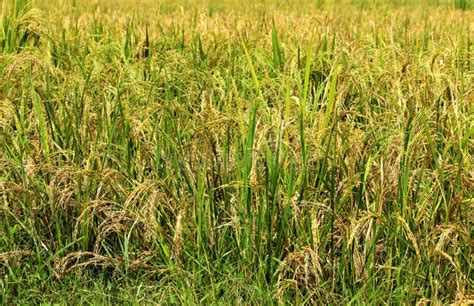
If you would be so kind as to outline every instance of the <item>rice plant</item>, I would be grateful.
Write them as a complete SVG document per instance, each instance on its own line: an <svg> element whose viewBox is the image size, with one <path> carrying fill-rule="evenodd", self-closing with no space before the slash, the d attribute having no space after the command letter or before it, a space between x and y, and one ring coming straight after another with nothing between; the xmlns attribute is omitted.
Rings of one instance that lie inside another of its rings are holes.
<svg viewBox="0 0 474 306"><path fill-rule="evenodd" d="M0 300L2 304L44 303L211 304L468 304L474 302L474 170L473 165L474 105L472 17L468 2L422 1L239 1L186 0L50 1L2 0L0 18Z"/></svg>

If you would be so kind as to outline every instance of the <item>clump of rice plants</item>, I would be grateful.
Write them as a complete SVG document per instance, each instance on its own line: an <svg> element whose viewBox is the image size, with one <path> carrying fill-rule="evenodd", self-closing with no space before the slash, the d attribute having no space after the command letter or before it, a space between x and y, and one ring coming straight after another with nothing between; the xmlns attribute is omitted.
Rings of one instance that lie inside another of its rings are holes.
<svg viewBox="0 0 474 306"><path fill-rule="evenodd" d="M474 105L472 16L466 1L457 1L455 6L439 1L270 1L165 1L42 1L1 1L0 29L0 302L7 304L33 303L238 304L355 304L472 303L474 299L474 171L473 165Z"/></svg>

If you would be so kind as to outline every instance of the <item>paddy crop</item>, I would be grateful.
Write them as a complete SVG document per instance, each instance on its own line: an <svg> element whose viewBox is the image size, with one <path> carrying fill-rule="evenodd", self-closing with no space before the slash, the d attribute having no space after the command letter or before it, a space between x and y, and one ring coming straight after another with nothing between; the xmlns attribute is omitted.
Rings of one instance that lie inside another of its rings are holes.
<svg viewBox="0 0 474 306"><path fill-rule="evenodd" d="M361 304L466 303L474 301L474 170L473 166L474 102L474 14L469 1L184 1L1 1L0 25L0 302L7 304L39 302L80 303L263 304Z"/></svg>

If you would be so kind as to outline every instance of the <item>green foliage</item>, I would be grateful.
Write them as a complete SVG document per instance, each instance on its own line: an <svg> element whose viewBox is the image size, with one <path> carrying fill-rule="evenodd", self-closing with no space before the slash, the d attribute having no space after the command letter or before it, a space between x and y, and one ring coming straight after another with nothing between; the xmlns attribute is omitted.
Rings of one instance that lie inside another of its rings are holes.
<svg viewBox="0 0 474 306"><path fill-rule="evenodd" d="M92 6L86 1L39 1L2 1L0 45L0 303L185 304L362 304L469 303L474 286L472 265L473 201L473 154L474 116L471 24L466 2L414 1L247 1L100 1Z"/></svg>
<svg viewBox="0 0 474 306"><path fill-rule="evenodd" d="M467 10L472 9L472 5L471 1L473 0L455 0L454 4L456 9L459 9L464 11Z"/></svg>

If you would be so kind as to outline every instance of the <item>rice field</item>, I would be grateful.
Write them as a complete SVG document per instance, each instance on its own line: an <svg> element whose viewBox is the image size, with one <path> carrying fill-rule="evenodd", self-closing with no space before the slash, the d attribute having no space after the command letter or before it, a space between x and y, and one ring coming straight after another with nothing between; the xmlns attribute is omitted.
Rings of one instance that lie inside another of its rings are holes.
<svg viewBox="0 0 474 306"><path fill-rule="evenodd" d="M474 3L468 0L331 0L221 0L116 0L35 0L0 0L0 304L48 303L71 304L331 304L474 304Z"/></svg>

